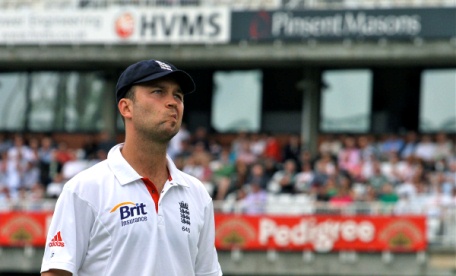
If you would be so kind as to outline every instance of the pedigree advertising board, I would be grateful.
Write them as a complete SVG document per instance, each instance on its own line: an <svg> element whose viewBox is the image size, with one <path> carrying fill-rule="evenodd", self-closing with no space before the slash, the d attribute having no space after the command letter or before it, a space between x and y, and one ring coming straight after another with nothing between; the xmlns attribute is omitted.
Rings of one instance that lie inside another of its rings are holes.
<svg viewBox="0 0 456 276"><path fill-rule="evenodd" d="M253 216L226 214L215 214L216 231L215 244L218 250L229 250L236 248L243 250L258 250L301 251L306 250L318 252L343 251L347 250L371 252L379 251L404 252L413 252L425 250L427 246L426 235L426 220L424 216L335 216L321 215L299 216ZM0 247L7 246L23 246L27 245L41 247L45 246L47 230L52 217L52 212L25 212L14 211L10 212L0 212Z"/></svg>
<svg viewBox="0 0 456 276"><path fill-rule="evenodd" d="M270 249L288 251L301 251L306 250L320 252L340 251L349 250L371 252L379 251L410 252L425 250L427 245L426 236L426 221L424 216L334 216L322 215L300 216L246 216L217 214L216 218L216 246L219 250L235 248L243 250L266 250Z"/></svg>

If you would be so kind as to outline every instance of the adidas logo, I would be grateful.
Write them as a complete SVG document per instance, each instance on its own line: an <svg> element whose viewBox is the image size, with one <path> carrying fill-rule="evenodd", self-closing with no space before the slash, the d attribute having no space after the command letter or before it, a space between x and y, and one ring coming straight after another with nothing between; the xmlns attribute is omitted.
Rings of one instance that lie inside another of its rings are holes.
<svg viewBox="0 0 456 276"><path fill-rule="evenodd" d="M49 247L59 246L60 247L64 247L64 243L61 237L61 235L60 230L53 238L49 244Z"/></svg>

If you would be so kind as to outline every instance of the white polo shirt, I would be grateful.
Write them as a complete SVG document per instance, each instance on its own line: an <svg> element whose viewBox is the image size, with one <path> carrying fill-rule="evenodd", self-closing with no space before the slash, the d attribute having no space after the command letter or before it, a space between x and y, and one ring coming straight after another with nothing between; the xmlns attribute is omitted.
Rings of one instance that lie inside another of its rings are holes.
<svg viewBox="0 0 456 276"><path fill-rule="evenodd" d="M214 244L214 217L212 201L205 188L199 180L178 170L168 156L168 168L172 179L167 181L160 196L157 210L153 199L141 177L127 162L120 153L120 144L111 149L107 159L80 173L67 182L58 200L48 234L41 270L60 269L69 271L76 275L133 275L182 276L186 275L217 276L222 275Z"/></svg>

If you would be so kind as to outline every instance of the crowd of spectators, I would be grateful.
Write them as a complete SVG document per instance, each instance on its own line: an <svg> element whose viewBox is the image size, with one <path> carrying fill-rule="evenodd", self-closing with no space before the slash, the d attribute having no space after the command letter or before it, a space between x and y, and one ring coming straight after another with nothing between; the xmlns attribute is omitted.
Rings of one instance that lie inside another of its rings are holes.
<svg viewBox="0 0 456 276"><path fill-rule="evenodd" d="M168 153L180 169L200 179L214 200L243 202L243 211L247 213L263 213L269 194L306 195L315 202L324 202L334 206L346 206L353 203L378 202L395 207L395 212L429 212L438 215L440 207L456 206L456 156L454 140L444 133L430 134L420 134L411 131L403 135L387 134L381 136L367 135L324 135L320 138L318 149L314 151L307 148L298 135L287 135L286 141L268 133L254 133L240 132L228 143L222 144L202 126L191 132L184 127L171 141ZM66 181L82 170L106 158L109 148L116 143L102 134L86 141L81 148L69 148L65 142L54 140L49 136L37 138L32 135L26 137L20 134L6 135L0 133L0 204L24 201L33 202L45 198L53 199L58 197Z"/></svg>

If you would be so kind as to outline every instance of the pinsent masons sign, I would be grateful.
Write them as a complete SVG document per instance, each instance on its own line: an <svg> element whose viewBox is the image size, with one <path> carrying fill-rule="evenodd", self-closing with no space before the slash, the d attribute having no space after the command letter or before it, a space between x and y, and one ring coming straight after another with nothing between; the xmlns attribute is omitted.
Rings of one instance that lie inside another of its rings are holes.
<svg viewBox="0 0 456 276"><path fill-rule="evenodd" d="M8 11L8 13L0 14L0 44L8 45L33 44L129 44L164 44L179 43L183 44L210 43L227 43L229 39L229 10L225 8L184 8L162 9L158 8L150 9L118 9L112 8L100 10L85 10L63 11L59 10L39 11Z"/></svg>
<svg viewBox="0 0 456 276"><path fill-rule="evenodd" d="M323 40L333 40L354 39L367 40L384 38L393 40L410 39L418 37L426 39L450 39L456 37L456 8L427 8L425 9L389 9L347 10L279 10L236 12L232 13L231 41L243 40L268 41L279 39L285 41L300 41L308 39Z"/></svg>

